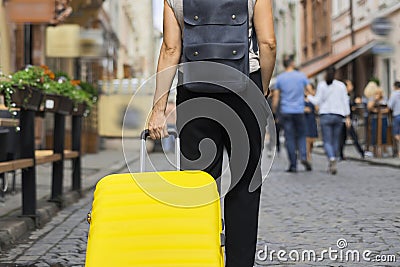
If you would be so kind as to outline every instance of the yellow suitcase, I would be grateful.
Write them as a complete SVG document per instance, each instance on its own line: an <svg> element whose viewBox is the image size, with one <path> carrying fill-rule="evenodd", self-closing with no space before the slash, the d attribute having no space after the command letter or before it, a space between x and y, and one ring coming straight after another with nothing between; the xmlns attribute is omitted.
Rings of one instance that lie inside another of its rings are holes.
<svg viewBox="0 0 400 267"><path fill-rule="evenodd" d="M96 187L92 209L90 216L90 228L86 256L86 267L126 267L130 266L139 267L220 267L224 266L223 253L223 245L222 224L219 195L215 181L209 174L199 171L174 171L170 172L156 172L110 175L100 180ZM141 170L144 169L144 145L148 132L142 133Z"/></svg>

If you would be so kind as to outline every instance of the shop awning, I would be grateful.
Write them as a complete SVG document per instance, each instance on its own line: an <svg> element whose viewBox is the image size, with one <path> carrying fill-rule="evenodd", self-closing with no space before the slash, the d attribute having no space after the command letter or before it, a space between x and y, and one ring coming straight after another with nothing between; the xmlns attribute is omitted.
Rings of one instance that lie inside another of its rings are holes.
<svg viewBox="0 0 400 267"><path fill-rule="evenodd" d="M309 78L314 76L322 72L330 66L334 65L336 68L340 68L371 49L375 44L375 42L371 42L366 44L362 45L355 46L349 49L338 54L332 55L322 58L318 60L301 68L301 71L306 74Z"/></svg>
<svg viewBox="0 0 400 267"><path fill-rule="evenodd" d="M363 46L353 53L339 61L339 62L335 64L336 69L338 69L344 66L360 56L366 53L372 49L376 44L375 40Z"/></svg>

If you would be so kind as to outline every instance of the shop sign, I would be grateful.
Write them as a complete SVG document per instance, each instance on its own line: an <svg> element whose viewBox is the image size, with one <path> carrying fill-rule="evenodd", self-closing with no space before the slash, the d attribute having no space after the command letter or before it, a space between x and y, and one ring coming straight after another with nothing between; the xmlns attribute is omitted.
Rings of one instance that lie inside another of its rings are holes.
<svg viewBox="0 0 400 267"><path fill-rule="evenodd" d="M80 26L76 24L66 24L64 25L60 25L56 27L47 26L46 37L46 56L48 57L71 58L80 57Z"/></svg>
<svg viewBox="0 0 400 267"><path fill-rule="evenodd" d="M48 23L54 18L55 4L55 0L11 0L6 2L6 12L9 18L12 22L19 23Z"/></svg>
<svg viewBox="0 0 400 267"><path fill-rule="evenodd" d="M393 45L392 45L388 43L379 43L375 45L374 45L372 49L372 53L377 55L381 55L392 54L394 53L394 49Z"/></svg>
<svg viewBox="0 0 400 267"><path fill-rule="evenodd" d="M373 32L377 35L381 36L385 36L389 35L393 27L392 24L387 18L383 17L379 17L375 19L374 19L371 25L371 28Z"/></svg>

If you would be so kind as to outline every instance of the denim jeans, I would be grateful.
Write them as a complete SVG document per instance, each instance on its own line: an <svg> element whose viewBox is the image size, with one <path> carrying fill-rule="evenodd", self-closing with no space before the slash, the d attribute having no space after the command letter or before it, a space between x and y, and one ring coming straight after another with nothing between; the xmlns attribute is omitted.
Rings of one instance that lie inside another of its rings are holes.
<svg viewBox="0 0 400 267"><path fill-rule="evenodd" d="M373 118L371 122L371 141L372 145L377 145L378 137L378 120L377 118ZM387 144L387 133L388 123L388 119L389 118L386 117L382 118L382 126L381 133L382 135L380 140L382 144Z"/></svg>
<svg viewBox="0 0 400 267"><path fill-rule="evenodd" d="M343 121L344 117L339 115L333 114L322 114L320 117L320 121L325 151L328 158L331 159L335 159L338 157L338 153L340 148L340 142L341 138L342 130L344 126Z"/></svg>
<svg viewBox="0 0 400 267"><path fill-rule="evenodd" d="M393 119L393 135L400 135L400 115L399 115L395 117Z"/></svg>
<svg viewBox="0 0 400 267"><path fill-rule="evenodd" d="M284 129L286 147L290 163L290 167L289 168L293 169L297 169L297 155L296 150L298 149L300 154L301 160L307 160L306 141L306 122L304 114L281 114L281 118Z"/></svg>

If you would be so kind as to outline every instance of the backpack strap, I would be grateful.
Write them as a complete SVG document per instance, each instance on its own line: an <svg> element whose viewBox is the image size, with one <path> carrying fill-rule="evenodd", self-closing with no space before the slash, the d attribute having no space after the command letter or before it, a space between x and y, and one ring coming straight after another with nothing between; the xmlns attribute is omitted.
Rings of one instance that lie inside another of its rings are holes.
<svg viewBox="0 0 400 267"><path fill-rule="evenodd" d="M253 46L253 51L257 54L259 52L258 41L254 25L253 23L252 32L251 39Z"/></svg>

